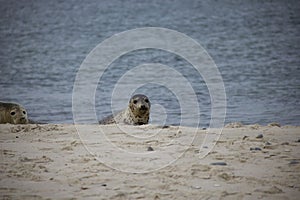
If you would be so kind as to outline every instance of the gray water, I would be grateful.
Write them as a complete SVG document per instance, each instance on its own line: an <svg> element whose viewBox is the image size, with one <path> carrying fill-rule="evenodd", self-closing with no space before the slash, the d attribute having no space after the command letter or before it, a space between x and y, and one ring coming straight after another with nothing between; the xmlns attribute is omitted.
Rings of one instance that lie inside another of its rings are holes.
<svg viewBox="0 0 300 200"><path fill-rule="evenodd" d="M300 78L300 11L300 3L296 1L195 1L182 1L176 0L158 1L67 1L25 0L0 1L0 101L12 101L20 103L27 108L30 118L41 122L56 123L73 123L72 104L72 92L76 74L81 64L90 51L98 44L113 35L130 29L142 27L162 27L172 29L184 33L198 42L203 46L214 60L220 71L225 85L227 100L227 108L226 123L240 121L246 124L258 123L265 124L276 121L282 124L300 125ZM169 53L157 50L144 50L133 52L116 60L112 65L111 70L100 80L107 86L97 89L95 101L97 113L99 119L111 113L110 106L110 95L114 85L122 72L117 66L129 67L148 62L155 62L174 66L188 77L190 82L197 82L195 90L199 102L201 113L200 126L207 126L211 117L211 102L208 91L203 80L199 81L192 71L184 71L189 64L183 59ZM167 124L180 124L180 105L172 91L155 85L148 85L136 91L148 95L153 103L162 105L168 113ZM194 126L198 125L191 115L188 125Z"/></svg>

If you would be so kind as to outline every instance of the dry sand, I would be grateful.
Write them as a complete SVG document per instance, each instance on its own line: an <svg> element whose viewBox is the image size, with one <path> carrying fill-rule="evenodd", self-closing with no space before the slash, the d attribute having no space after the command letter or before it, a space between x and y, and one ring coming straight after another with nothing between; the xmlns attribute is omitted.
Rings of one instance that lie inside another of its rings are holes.
<svg viewBox="0 0 300 200"><path fill-rule="evenodd" d="M245 126L237 123L226 126L216 145L205 158L200 158L201 152L211 149L209 145L203 143L207 133L212 136L217 130L199 130L183 127L159 127L151 125L134 127L124 126L122 130L115 126L79 125L76 130L75 125L0 125L1 156L0 197L4 199L156 199L296 199L300 199L300 127L293 127L261 126L257 125ZM125 129L131 136L123 133Z"/></svg>

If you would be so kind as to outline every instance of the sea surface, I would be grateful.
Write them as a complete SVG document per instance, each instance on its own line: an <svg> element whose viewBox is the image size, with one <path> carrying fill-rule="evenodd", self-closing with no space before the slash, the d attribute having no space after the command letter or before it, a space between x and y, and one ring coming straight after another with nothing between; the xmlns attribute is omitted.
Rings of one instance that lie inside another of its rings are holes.
<svg viewBox="0 0 300 200"><path fill-rule="evenodd" d="M11 101L19 103L26 107L32 120L50 123L74 123L72 100L75 79L85 58L97 45L114 35L132 29L146 27L160 27L177 31L195 40L204 48L215 63L221 75L226 94L226 114L225 123L240 122L247 124L259 123L264 125L273 122L277 122L283 125L300 125L300 1L242 1L236 0L214 1L201 1L159 0L149 1L131 0L127 1L115 0L88 1L72 0L65 1L53 0L0 0L0 101ZM95 106L98 120L112 113L112 94L121 77L135 67L147 63L160 63L173 68L184 77L192 85L198 104L189 103L188 108L199 110L199 116L192 115L186 116L184 125L193 126L208 127L211 119L212 99L205 80L194 70L192 65L183 58L173 53L158 49L143 49L130 52L115 59L99 79L98 86L90 103ZM151 100L153 111L151 117L151 123L180 125L182 120L182 103L174 90L188 96L185 84L175 81L168 81L169 87L156 83L148 83L136 88L135 93L145 93ZM144 79L137 73L130 78L128 88ZM125 109L131 94L117 94ZM164 70L158 77L165 81L172 80L170 74ZM149 77L154 75L145 71ZM82 98L87 97L82 93ZM85 78L89 83L89 77Z"/></svg>

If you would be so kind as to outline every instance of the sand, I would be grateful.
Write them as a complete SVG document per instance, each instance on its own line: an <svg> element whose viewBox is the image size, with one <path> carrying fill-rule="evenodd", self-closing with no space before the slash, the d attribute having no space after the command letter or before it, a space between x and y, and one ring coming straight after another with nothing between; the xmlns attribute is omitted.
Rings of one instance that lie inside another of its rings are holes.
<svg viewBox="0 0 300 200"><path fill-rule="evenodd" d="M160 127L152 125L118 127L114 125L105 126L91 125L30 125L0 125L1 156L0 195L1 199L155 199L259 199L300 199L300 127L285 126L280 128L276 123L269 126L252 125L246 126L236 123L225 126L219 139L218 129L200 130L184 127ZM205 138L214 138L215 146L210 146L214 143L204 142ZM208 155L202 157L207 151Z"/></svg>

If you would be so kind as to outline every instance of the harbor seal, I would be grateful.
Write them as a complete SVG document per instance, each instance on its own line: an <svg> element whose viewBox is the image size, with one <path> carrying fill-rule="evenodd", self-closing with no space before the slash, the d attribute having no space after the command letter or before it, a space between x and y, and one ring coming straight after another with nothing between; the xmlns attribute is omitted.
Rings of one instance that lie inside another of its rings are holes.
<svg viewBox="0 0 300 200"><path fill-rule="evenodd" d="M135 125L139 125L148 124L149 120L150 110L151 105L148 97L144 95L140 94L135 95L130 98L128 107L115 115L111 115L99 121L99 124L105 125L108 124L122 124Z"/></svg>
<svg viewBox="0 0 300 200"><path fill-rule="evenodd" d="M15 124L27 124L28 122L27 112L24 107L18 104L14 103L8 103L0 102L0 124L8 123Z"/></svg>

